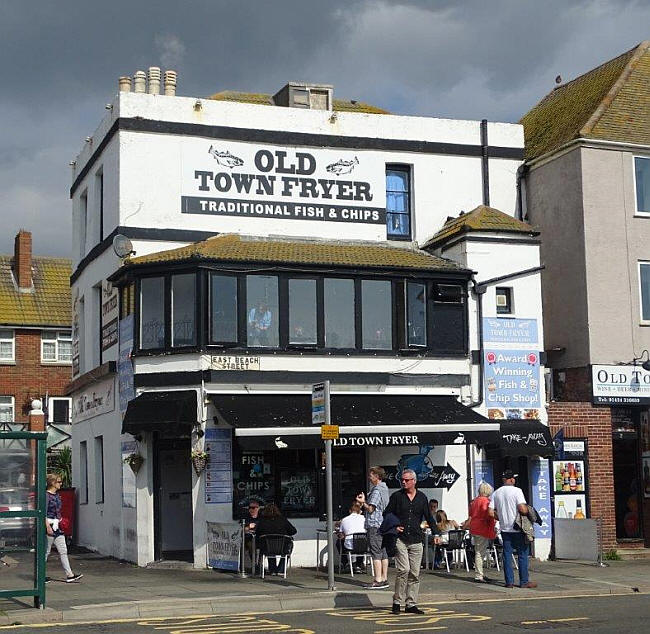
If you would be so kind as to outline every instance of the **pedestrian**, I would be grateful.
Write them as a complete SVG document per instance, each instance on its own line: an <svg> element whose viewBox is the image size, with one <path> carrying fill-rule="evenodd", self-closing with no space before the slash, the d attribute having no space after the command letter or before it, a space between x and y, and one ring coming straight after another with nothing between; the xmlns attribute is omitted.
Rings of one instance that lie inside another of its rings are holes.
<svg viewBox="0 0 650 634"><path fill-rule="evenodd" d="M365 526L368 537L369 548L373 563L374 582L366 585L365 589L384 589L389 587L387 576L388 572L388 555L383 545L383 537L379 532L379 528L382 524L384 511L389 501L388 487L384 481L386 476L385 470L380 466L373 466L369 469L368 476L371 486L367 496L362 491L356 498L365 512Z"/></svg>
<svg viewBox="0 0 650 634"><path fill-rule="evenodd" d="M503 565L506 588L514 588L514 573L512 561L513 552L517 553L518 560L520 588L536 588L538 583L529 581L528 567L529 545L525 534L516 528L514 524L518 514L528 515L528 508L523 491L515 485L517 474L509 469L503 472L502 477L503 485L493 493L489 504L488 511L491 517L500 520L500 530L503 543Z"/></svg>
<svg viewBox="0 0 650 634"><path fill-rule="evenodd" d="M439 533L435 521L430 512L427 497L420 491L416 489L417 475L412 469L405 469L401 475L401 489L392 494L385 510L385 515L391 513L399 518L400 523L397 527L398 535L396 545L395 561L397 572L392 609L393 614L399 614L403 603L407 613L416 614L425 614L422 610L417 607L417 601L419 589L419 578L423 552L423 543L424 535L421 525L422 520L426 520L435 536ZM439 543L439 537L434 537L435 543Z"/></svg>
<svg viewBox="0 0 650 634"><path fill-rule="evenodd" d="M351 504L348 515L341 520L338 530L339 539L336 544L339 552L347 553L353 550L353 535L356 533L366 533L365 524L365 519L361 513L361 504L356 501ZM361 573L365 572L363 566L359 563L359 559L363 560L363 556L355 556L355 561L353 562L354 572Z"/></svg>
<svg viewBox="0 0 650 634"><path fill-rule="evenodd" d="M83 574L75 574L71 569L68 557L65 535L61 529L60 523L62 519L61 512L62 502L58 492L62 485L62 479L60 475L52 473L48 473L46 477L47 488L46 491L46 514L45 523L47 536L46 561L51 551L52 545L56 547L63 568L66 574L66 583L75 582L82 578ZM46 582L51 580L48 576Z"/></svg>
<svg viewBox="0 0 650 634"><path fill-rule="evenodd" d="M480 583L488 583L491 581L484 575L483 568L483 564L484 560L487 555L487 551L490 540L496 539L496 533L495 528L496 520L489 513L490 496L493 494L493 487L489 484L485 482L481 482L478 489L478 496L470 503L469 510L469 520L465 523L468 527L474 543L475 553L475 573L474 581Z"/></svg>
<svg viewBox="0 0 650 634"><path fill-rule="evenodd" d="M275 503L267 503L260 512L260 518L257 523L255 531L258 543L260 546L260 552L267 555L270 574L284 574L284 566L285 560L281 558L279 566L276 556L269 557L269 553L265 551L265 540L259 539L265 535L285 535L292 536L296 534L297 530L281 513L278 507ZM272 553L272 555L278 555L283 554L290 555L291 551L283 553Z"/></svg>

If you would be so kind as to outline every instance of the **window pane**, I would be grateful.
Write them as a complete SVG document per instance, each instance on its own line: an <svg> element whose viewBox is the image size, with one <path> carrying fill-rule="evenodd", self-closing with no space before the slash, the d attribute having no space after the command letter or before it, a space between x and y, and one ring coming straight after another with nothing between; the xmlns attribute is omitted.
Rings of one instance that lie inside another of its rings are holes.
<svg viewBox="0 0 650 634"><path fill-rule="evenodd" d="M42 340L55 341L57 337L57 332L43 331L41 334L41 338Z"/></svg>
<svg viewBox="0 0 650 634"><path fill-rule="evenodd" d="M637 206L637 211L650 213L650 158L635 157L635 176L636 184Z"/></svg>
<svg viewBox="0 0 650 634"><path fill-rule="evenodd" d="M172 347L196 345L196 326L195 322L196 308L196 287L194 274L186 274L182 275L177 275L172 277L172 296L171 300L172 308Z"/></svg>
<svg viewBox="0 0 650 634"><path fill-rule="evenodd" d="M59 361L71 361L72 355L72 345L71 341L59 341Z"/></svg>
<svg viewBox="0 0 650 634"><path fill-rule="evenodd" d="M317 341L316 298L316 280L289 279L289 344L308 344L315 345Z"/></svg>
<svg viewBox="0 0 650 634"><path fill-rule="evenodd" d="M42 359L45 361L56 361L56 342L43 342L42 349Z"/></svg>
<svg viewBox="0 0 650 634"><path fill-rule="evenodd" d="M4 397L0 397L0 422L13 422L14 418L13 407L13 402L11 397L2 396Z"/></svg>
<svg viewBox="0 0 650 634"><path fill-rule="evenodd" d="M362 340L364 349L392 349L392 308L391 283L387 281L373 281L363 280L362 285Z"/></svg>
<svg viewBox="0 0 650 634"><path fill-rule="evenodd" d="M278 329L278 282L276 276L247 276L247 345L261 347L275 347L279 346Z"/></svg>
<svg viewBox="0 0 650 634"><path fill-rule="evenodd" d="M650 263L647 264L643 263L640 266L641 301L642 315L642 319L650 321Z"/></svg>
<svg viewBox="0 0 650 634"><path fill-rule="evenodd" d="M410 219L407 214L393 213L387 213L387 229L388 235L408 236L410 233Z"/></svg>
<svg viewBox="0 0 650 634"><path fill-rule="evenodd" d="M64 423L68 423L70 419L69 413L69 409L70 405L68 400L60 399L52 399L52 418L53 422Z"/></svg>
<svg viewBox="0 0 650 634"><path fill-rule="evenodd" d="M407 314L408 346L426 346L426 288L424 284L411 283L407 283Z"/></svg>
<svg viewBox="0 0 650 634"><path fill-rule="evenodd" d="M386 170L386 190L387 232L388 236L403 236L408 237L410 234L410 202L409 198L410 192L409 173L408 169L389 169Z"/></svg>
<svg viewBox="0 0 650 634"><path fill-rule="evenodd" d="M216 342L238 342L238 331L237 324L238 320L237 299L237 278L231 276L211 275L211 341Z"/></svg>
<svg viewBox="0 0 650 634"><path fill-rule="evenodd" d="M164 278L161 277L157 278L145 278L141 280L141 313L140 346L143 349L149 349L164 348L164 342L165 321L164 312Z"/></svg>
<svg viewBox="0 0 650 634"><path fill-rule="evenodd" d="M324 279L325 346L329 348L355 348L355 325L354 302L355 296L354 281L349 279Z"/></svg>
<svg viewBox="0 0 650 634"><path fill-rule="evenodd" d="M392 192L408 192L408 170L403 170L387 169L386 174L386 190Z"/></svg>
<svg viewBox="0 0 650 634"><path fill-rule="evenodd" d="M0 341L0 359L7 360L13 360L13 346L11 341Z"/></svg>

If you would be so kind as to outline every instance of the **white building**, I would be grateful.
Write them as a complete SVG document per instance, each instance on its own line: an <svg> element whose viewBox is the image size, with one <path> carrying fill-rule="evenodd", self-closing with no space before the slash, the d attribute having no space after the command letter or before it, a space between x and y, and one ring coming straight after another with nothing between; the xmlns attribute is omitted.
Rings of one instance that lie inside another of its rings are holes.
<svg viewBox="0 0 650 634"><path fill-rule="evenodd" d="M389 468L389 486L396 487L395 472L408 461L426 477L420 484L452 518L463 521L480 477L490 478L513 460L501 452L500 418L543 418L544 389L539 361L542 344L538 241L532 228L515 220L516 173L523 157L523 133L520 125L392 115L361 102L333 100L332 87L290 83L273 97L228 92L201 99L176 96L168 73L164 96L159 93L159 70L151 69L146 93L144 74L136 73L134 93L127 78L104 118L75 161L71 193L74 221L74 326L73 435L75 484L79 490L78 543L144 565L159 558L187 558L200 568L207 564L208 522L235 523L251 496L277 501L298 529L293 565L314 565L314 535L324 508L321 441L310 422L311 384L331 380L333 421L342 427L334 453L336 513L344 513L355 494L366 487L365 472L374 463ZM533 377L524 394L488 375L491 420L483 398L482 325L492 329L495 350L533 350L536 360L508 357L502 372ZM197 476L191 467L190 450L203 448L212 454L207 470ZM116 234L130 238L136 255L121 260L111 247ZM516 442L524 422L511 420L509 441L530 455L532 446ZM135 477L122 460L133 452L145 459ZM507 331L522 321L529 334L509 342ZM131 342L135 393L127 408ZM549 540L538 540L538 555L545 556ZM477 452L492 442L495 451ZM451 223L446 219L474 209Z"/></svg>

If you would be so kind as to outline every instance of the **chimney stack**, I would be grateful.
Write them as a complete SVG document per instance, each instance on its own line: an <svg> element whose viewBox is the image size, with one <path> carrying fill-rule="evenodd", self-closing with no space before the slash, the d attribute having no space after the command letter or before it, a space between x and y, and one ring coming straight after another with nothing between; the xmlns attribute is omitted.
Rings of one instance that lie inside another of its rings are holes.
<svg viewBox="0 0 650 634"><path fill-rule="evenodd" d="M161 71L159 67L150 67L148 73L149 71L149 94L156 95L160 94L160 89Z"/></svg>
<svg viewBox="0 0 650 634"><path fill-rule="evenodd" d="M136 71L134 75L134 93L146 93L146 73L143 71Z"/></svg>
<svg viewBox="0 0 650 634"><path fill-rule="evenodd" d="M32 271L32 236L30 232L21 229L15 238L14 257L14 273L17 285L21 291L28 291L33 288Z"/></svg>
<svg viewBox="0 0 650 634"><path fill-rule="evenodd" d="M132 81L130 77L128 76L121 76L119 79L119 91L122 92L130 92L131 90Z"/></svg>
<svg viewBox="0 0 650 634"><path fill-rule="evenodd" d="M164 74L164 94L167 96L175 96L176 90L177 75L176 71L171 70L167 70Z"/></svg>

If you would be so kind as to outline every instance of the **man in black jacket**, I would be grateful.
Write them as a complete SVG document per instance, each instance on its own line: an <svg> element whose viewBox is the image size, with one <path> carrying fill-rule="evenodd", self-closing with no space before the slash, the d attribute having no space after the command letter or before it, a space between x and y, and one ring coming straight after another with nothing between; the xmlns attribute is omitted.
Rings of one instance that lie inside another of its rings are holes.
<svg viewBox="0 0 650 634"><path fill-rule="evenodd" d="M392 611L395 615L401 611L401 605L405 604L405 612L415 614L425 614L417 606L417 601L419 589L419 577L422 559L424 534L421 525L422 520L426 520L434 534L439 534L435 520L430 512L427 497L421 492L416 490L417 475L413 470L407 469L402 472L401 477L402 488L391 495L388 505L384 512L385 517L391 512L399 518L401 524L397 527L398 535L395 558L397 573ZM438 538L434 539L438 544Z"/></svg>

